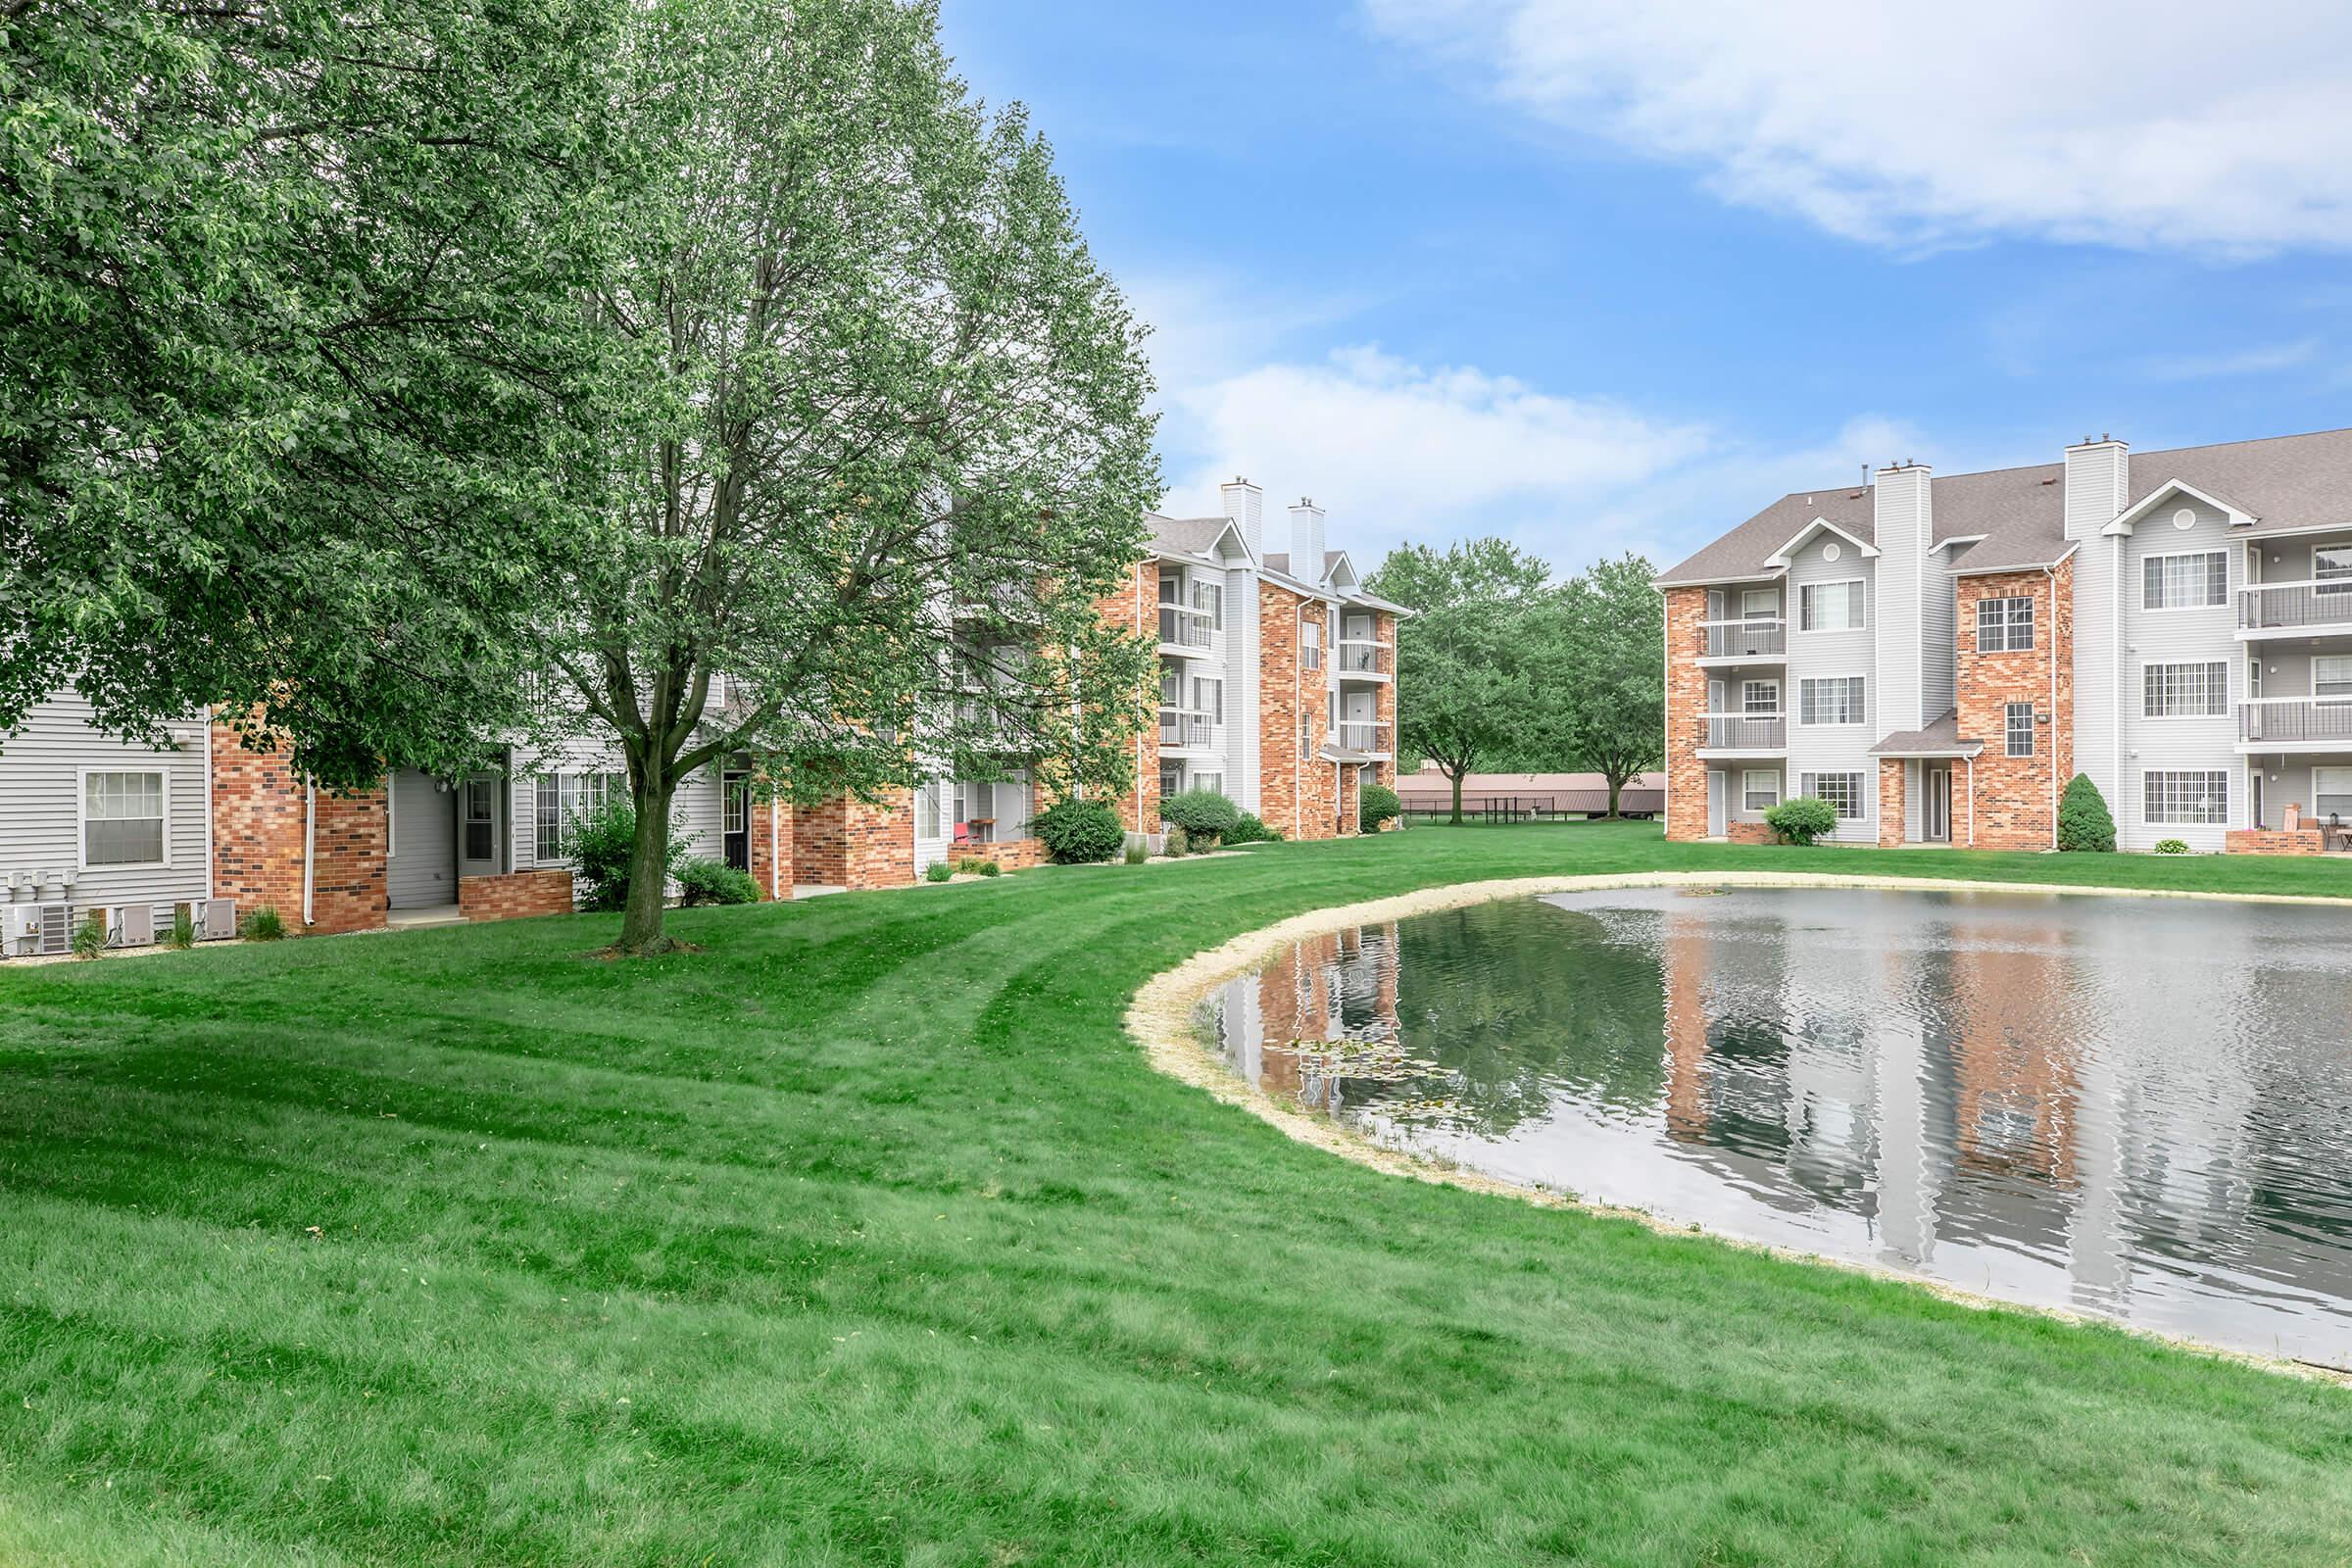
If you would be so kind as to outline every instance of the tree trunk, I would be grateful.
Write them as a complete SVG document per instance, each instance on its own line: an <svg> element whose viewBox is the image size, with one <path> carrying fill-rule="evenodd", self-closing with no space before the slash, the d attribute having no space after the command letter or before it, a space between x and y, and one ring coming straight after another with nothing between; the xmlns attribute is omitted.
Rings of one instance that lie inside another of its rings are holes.
<svg viewBox="0 0 2352 1568"><path fill-rule="evenodd" d="M1619 816L1620 795L1624 780L1617 774L1604 774L1608 796L1606 818L1613 820Z"/></svg>
<svg viewBox="0 0 2352 1568"><path fill-rule="evenodd" d="M622 954L641 956L663 952L669 945L663 934L673 784L647 782L635 790L636 831L622 929L613 947Z"/></svg>
<svg viewBox="0 0 2352 1568"><path fill-rule="evenodd" d="M1452 770L1447 773L1452 788L1450 825L1458 826L1463 825L1462 797L1464 770Z"/></svg>

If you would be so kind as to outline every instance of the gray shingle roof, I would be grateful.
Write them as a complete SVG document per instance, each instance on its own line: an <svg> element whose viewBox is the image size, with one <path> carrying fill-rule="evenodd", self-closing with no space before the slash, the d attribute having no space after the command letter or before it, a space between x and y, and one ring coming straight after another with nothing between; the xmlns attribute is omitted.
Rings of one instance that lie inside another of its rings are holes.
<svg viewBox="0 0 2352 1568"><path fill-rule="evenodd" d="M1208 553L1230 524L1226 517L1175 518L1153 514L1146 518L1152 531L1152 549L1164 553L1198 555Z"/></svg>
<svg viewBox="0 0 2352 1568"><path fill-rule="evenodd" d="M2137 502L2171 480L2184 481L2257 517L2252 531L2262 533L2352 522L2352 428L2130 455L2127 501ZM1940 476L1932 479L1936 540L1939 544L1972 534L1985 537L1957 552L1955 569L1968 574L2051 564L2065 555L2063 462L2036 466ZM1767 557L1818 515L1866 540L1874 537L1870 491L1849 486L1828 491L1789 494L1659 576L1662 584L1719 581L1765 574Z"/></svg>
<svg viewBox="0 0 2352 1568"><path fill-rule="evenodd" d="M1974 756L1983 749L1983 742L1959 736L1955 710L1948 710L1922 729L1890 733L1870 750L1872 755L1896 757L1917 756Z"/></svg>

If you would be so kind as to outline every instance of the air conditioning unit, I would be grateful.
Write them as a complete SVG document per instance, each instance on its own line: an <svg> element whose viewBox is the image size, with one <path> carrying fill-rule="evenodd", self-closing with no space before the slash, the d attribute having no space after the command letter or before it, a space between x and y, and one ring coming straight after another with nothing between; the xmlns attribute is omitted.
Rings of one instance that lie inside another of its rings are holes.
<svg viewBox="0 0 2352 1568"><path fill-rule="evenodd" d="M33 906L40 920L32 951L43 956L63 955L72 951L73 929L71 905L56 904Z"/></svg>
<svg viewBox="0 0 2352 1568"><path fill-rule="evenodd" d="M193 902L191 906L198 941L232 939L236 934L235 900L216 898Z"/></svg>
<svg viewBox="0 0 2352 1568"><path fill-rule="evenodd" d="M155 908L153 905L142 904L116 907L109 935L114 946L140 947L153 945L155 938Z"/></svg>
<svg viewBox="0 0 2352 1568"><path fill-rule="evenodd" d="M31 955L36 949L40 926L40 911L37 906L26 905L0 906L0 958Z"/></svg>

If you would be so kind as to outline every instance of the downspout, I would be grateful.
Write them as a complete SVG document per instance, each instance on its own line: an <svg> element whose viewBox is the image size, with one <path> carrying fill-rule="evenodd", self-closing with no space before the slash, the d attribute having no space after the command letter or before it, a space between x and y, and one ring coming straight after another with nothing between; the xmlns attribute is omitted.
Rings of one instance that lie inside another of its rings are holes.
<svg viewBox="0 0 2352 1568"><path fill-rule="evenodd" d="M770 820L771 901L781 900L780 810L780 798L770 795Z"/></svg>
<svg viewBox="0 0 2352 1568"><path fill-rule="evenodd" d="M2051 742L2048 760L2049 787L2050 849L2058 850L2058 810L2060 795L2058 758L2054 745L2061 725L2057 696L2059 648L2056 635L2059 622L2056 574L2054 564L2043 567L2049 586L2049 666ZM2071 645L2066 653L2071 662Z"/></svg>
<svg viewBox="0 0 2352 1568"><path fill-rule="evenodd" d="M315 780L306 786L305 804L304 865L302 895L302 918L306 927L312 924L314 919L315 885L316 786Z"/></svg>
<svg viewBox="0 0 2352 1568"><path fill-rule="evenodd" d="M2121 535L2112 537L2111 567L2111 644L2113 651L2111 672L2111 712L2113 768L2111 787L2117 795L2110 809L2121 809L2123 793L2123 743L2122 701L2124 649L2122 621Z"/></svg>
<svg viewBox="0 0 2352 1568"><path fill-rule="evenodd" d="M215 790L217 786L214 724L215 709L209 707L205 710L206 729L205 745L206 757L204 822L204 852L208 902L218 896L216 861L215 825Z"/></svg>
<svg viewBox="0 0 2352 1568"><path fill-rule="evenodd" d="M1969 827L1968 842L1971 849L1976 848L1975 800L1973 777L1975 757L1972 755L1967 758L1967 785L1969 800Z"/></svg>

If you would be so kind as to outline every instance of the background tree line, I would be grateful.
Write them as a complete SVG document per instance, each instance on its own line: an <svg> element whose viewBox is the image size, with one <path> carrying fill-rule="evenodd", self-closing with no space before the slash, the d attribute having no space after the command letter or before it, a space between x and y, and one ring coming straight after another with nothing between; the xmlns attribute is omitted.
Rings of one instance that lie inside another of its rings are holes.
<svg viewBox="0 0 2352 1568"><path fill-rule="evenodd" d="M1463 778L1480 771L1592 771L1605 778L1612 817L1627 780L1663 762L1664 715L1663 609L1650 562L1635 553L1598 562L1571 579L1554 583L1547 564L1498 538L1459 542L1443 551L1411 544L1392 552L1366 581L1371 591L1416 612L1400 625L1397 679L1401 765L1428 758L1452 784L1452 821L1460 822Z"/></svg>

